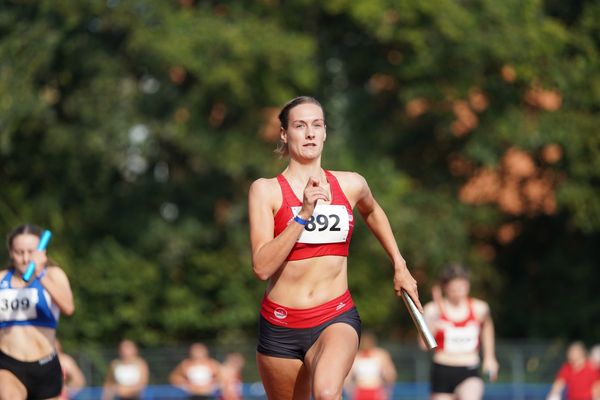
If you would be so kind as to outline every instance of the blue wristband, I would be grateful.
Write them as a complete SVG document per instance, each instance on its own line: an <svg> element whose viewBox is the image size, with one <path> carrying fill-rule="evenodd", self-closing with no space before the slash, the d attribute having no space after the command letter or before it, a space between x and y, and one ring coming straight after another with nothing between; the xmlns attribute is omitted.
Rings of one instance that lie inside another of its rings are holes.
<svg viewBox="0 0 600 400"><path fill-rule="evenodd" d="M45 268L37 275L37 279L39 279L43 278L46 274L46 268Z"/></svg>
<svg viewBox="0 0 600 400"><path fill-rule="evenodd" d="M306 225L308 221L304 219L303 220L300 216L296 215L293 220L301 225L305 226Z"/></svg>

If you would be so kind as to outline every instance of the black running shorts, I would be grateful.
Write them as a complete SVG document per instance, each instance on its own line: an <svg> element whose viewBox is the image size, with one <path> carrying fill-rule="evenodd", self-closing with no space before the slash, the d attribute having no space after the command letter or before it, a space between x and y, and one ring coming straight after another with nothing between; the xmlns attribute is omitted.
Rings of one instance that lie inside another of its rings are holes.
<svg viewBox="0 0 600 400"><path fill-rule="evenodd" d="M259 322L259 330L257 351L262 354L273 357L299 359L303 360L306 353L318 338L325 328L335 323L346 323L355 329L360 340L361 332L361 321L357 309L354 307L347 311L320 325L310 328L290 328L278 326L270 323L261 315Z"/></svg>
<svg viewBox="0 0 600 400"><path fill-rule="evenodd" d="M431 393L454 393L456 387L467 379L473 377L480 377L479 370L479 366L468 367L458 366L450 366L433 363L431 369Z"/></svg>
<svg viewBox="0 0 600 400"><path fill-rule="evenodd" d="M19 361L0 351L0 369L8 370L17 377L27 389L28 400L46 399L56 397L60 395L62 390L63 378L61 367L56 353L37 361L29 362Z"/></svg>

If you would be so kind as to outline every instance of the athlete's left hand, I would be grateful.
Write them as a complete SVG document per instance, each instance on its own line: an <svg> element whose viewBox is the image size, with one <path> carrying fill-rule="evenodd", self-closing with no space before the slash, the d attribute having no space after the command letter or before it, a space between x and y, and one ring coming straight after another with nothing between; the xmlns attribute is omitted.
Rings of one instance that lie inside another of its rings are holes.
<svg viewBox="0 0 600 400"><path fill-rule="evenodd" d="M486 376L491 381L489 382L494 382L497 378L499 368L499 364L495 358L486 358L484 357L482 364L482 368Z"/></svg>
<svg viewBox="0 0 600 400"><path fill-rule="evenodd" d="M410 296L415 303L420 312L423 313L423 308L420 302L418 294L417 286L417 282L412 276L408 270L406 264L403 260L401 263L394 265L394 289L398 297L402 296L402 289L404 289Z"/></svg>

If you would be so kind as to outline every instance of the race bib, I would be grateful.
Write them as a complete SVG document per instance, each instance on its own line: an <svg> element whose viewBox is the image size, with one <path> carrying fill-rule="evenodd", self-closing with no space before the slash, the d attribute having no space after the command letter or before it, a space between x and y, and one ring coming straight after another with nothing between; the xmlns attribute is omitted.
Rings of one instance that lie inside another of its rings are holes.
<svg viewBox="0 0 600 400"><path fill-rule="evenodd" d="M37 289L31 288L21 288L19 289L4 289L0 290L0 322L11 321L25 321L37 318L36 306L39 302Z"/></svg>
<svg viewBox="0 0 600 400"><path fill-rule="evenodd" d="M314 210L313 214L308 220L303 232L298 240L298 243L315 244L338 243L346 241L349 232L350 222L350 217L348 211L344 205L317 205ZM291 207L293 214L296 216L302 207Z"/></svg>
<svg viewBox="0 0 600 400"><path fill-rule="evenodd" d="M454 353L465 353L474 351L477 349L479 341L479 334L480 330L477 325L468 325L464 327L448 327L444 333L444 349L449 352Z"/></svg>

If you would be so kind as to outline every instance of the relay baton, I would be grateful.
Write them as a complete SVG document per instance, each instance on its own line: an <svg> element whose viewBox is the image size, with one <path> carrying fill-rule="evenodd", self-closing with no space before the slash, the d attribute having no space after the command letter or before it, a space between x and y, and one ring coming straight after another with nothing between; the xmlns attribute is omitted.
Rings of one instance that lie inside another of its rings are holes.
<svg viewBox="0 0 600 400"><path fill-rule="evenodd" d="M40 238L37 248L38 251L42 251L45 250L51 238L52 234L49 230L44 230ZM30 280L35 270L35 262L31 260L24 275L23 274L23 279L26 283Z"/></svg>
<svg viewBox="0 0 600 400"><path fill-rule="evenodd" d="M403 288L402 290L402 297L414 323L421 337L427 346L428 350L431 350L437 347L437 343L431 332L425 322L423 316L410 296Z"/></svg>

